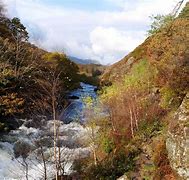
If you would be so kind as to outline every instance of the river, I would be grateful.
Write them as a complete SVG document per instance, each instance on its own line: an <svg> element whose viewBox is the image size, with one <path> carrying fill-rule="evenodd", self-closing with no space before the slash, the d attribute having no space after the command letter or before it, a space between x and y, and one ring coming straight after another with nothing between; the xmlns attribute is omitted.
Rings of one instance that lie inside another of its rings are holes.
<svg viewBox="0 0 189 180"><path fill-rule="evenodd" d="M60 116L60 119L64 121L64 123L69 123L74 121L78 121L78 122L82 123L85 121L85 117L84 112L85 105L83 100L88 97L91 97L94 101L96 98L96 91L95 93L96 86L90 85L91 84L80 83L80 88L69 93L67 96L70 102L70 105L64 110L63 111Z"/></svg>
<svg viewBox="0 0 189 180"><path fill-rule="evenodd" d="M41 126L37 127L31 125L32 123L28 126L28 122L33 120L26 120L24 124L16 130L12 130L9 134L2 136L0 140L0 179L10 180L17 179L21 180L26 178L27 175L29 180L36 180L44 178L44 168L43 164L42 151L45 158L47 169L47 175L48 179L53 179L55 172L53 171L54 167L53 152L53 120L46 121L45 119L40 121L42 122ZM61 159L65 173L68 174L72 172L72 165L75 160L87 157L89 157L91 150L89 146L85 143L82 142L88 142L89 129L81 125L87 120L83 113L85 108L84 104L83 99L89 96L95 100L96 96L95 89L97 87L87 84L81 83L81 88L73 91L67 95L69 96L70 103L69 107L61 113L60 119L57 123L59 128L59 139L61 155Z"/></svg>

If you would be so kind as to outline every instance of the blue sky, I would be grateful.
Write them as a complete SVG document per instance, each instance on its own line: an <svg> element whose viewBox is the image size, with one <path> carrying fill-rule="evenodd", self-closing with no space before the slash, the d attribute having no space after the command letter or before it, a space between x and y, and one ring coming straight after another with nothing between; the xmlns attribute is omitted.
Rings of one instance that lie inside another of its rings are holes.
<svg viewBox="0 0 189 180"><path fill-rule="evenodd" d="M49 51L58 51L63 52L69 55L85 59L94 59L99 61L104 64L110 64L118 61L130 52L137 46L143 42L146 37L146 33L149 28L151 22L149 16L159 14L166 14L171 12L176 4L180 0L102 0L3 0L3 1L7 8L7 14L11 17L18 16L26 27L29 32L31 42Z"/></svg>
<svg viewBox="0 0 189 180"><path fill-rule="evenodd" d="M107 10L114 10L115 8L114 4L109 1L108 3L108 1L100 0L53 0L55 1L49 0L42 0L46 3L50 5L53 5L57 6L57 5L66 7L67 8L86 10L90 11Z"/></svg>

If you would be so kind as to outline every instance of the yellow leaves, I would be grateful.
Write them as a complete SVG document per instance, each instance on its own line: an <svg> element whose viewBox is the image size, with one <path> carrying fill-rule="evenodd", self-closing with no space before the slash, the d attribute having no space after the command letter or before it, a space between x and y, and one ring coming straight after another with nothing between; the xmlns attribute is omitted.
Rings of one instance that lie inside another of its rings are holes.
<svg viewBox="0 0 189 180"><path fill-rule="evenodd" d="M47 62L52 63L57 63L58 61L66 59L66 55L61 53L55 52L53 53L47 53L41 58L43 59Z"/></svg>
<svg viewBox="0 0 189 180"><path fill-rule="evenodd" d="M2 76L9 76L13 74L13 70L11 69L3 69L3 71L1 73Z"/></svg>
<svg viewBox="0 0 189 180"><path fill-rule="evenodd" d="M23 111L22 107L24 104L24 99L22 98L17 97L17 93L10 93L12 94L5 95L0 97L0 112L4 115L13 115L15 113L22 113Z"/></svg>
<svg viewBox="0 0 189 180"><path fill-rule="evenodd" d="M93 101L92 97L88 96L88 97L83 98L83 101L87 108L88 106L88 108L91 107L93 105Z"/></svg>
<svg viewBox="0 0 189 180"><path fill-rule="evenodd" d="M0 84L1 84L5 85L8 84L10 79L15 76L13 69L11 69L11 66L6 63L0 62Z"/></svg>

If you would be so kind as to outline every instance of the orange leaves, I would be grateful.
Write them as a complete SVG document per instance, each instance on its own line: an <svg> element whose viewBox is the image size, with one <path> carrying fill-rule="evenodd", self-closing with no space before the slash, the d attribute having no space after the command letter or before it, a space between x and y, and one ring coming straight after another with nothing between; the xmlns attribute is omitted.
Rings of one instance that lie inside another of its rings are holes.
<svg viewBox="0 0 189 180"><path fill-rule="evenodd" d="M5 95L0 97L0 111L3 115L7 116L5 115L12 115L16 113L23 113L23 111L22 107L24 104L24 99L22 98L17 97L17 93L10 93L12 94Z"/></svg>

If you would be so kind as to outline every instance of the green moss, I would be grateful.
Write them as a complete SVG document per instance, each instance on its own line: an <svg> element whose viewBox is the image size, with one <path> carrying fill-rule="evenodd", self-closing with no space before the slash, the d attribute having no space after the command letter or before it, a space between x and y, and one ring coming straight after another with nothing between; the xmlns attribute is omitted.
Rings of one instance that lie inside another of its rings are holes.
<svg viewBox="0 0 189 180"><path fill-rule="evenodd" d="M164 87L160 90L161 97L161 101L160 103L163 108L168 109L172 107L173 105L174 99L176 96L176 94L174 90L169 87L166 86Z"/></svg>

